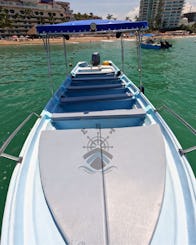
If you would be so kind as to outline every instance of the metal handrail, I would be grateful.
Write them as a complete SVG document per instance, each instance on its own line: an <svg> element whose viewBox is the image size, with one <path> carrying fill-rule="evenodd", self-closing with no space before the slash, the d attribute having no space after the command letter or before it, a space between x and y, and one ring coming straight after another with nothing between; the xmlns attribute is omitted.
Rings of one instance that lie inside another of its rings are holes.
<svg viewBox="0 0 196 245"><path fill-rule="evenodd" d="M190 130L191 130L191 131L195 136L196 134L196 129L195 129L187 122L179 115L174 111L167 106L166 105L162 105L159 109L156 110L159 111L163 109L167 110L169 112L174 116L185 126Z"/></svg>
<svg viewBox="0 0 196 245"><path fill-rule="evenodd" d="M196 150L196 146L193 146L189 148L182 150L184 149L179 149L179 151L181 155L186 155L184 154L189 153L195 150Z"/></svg>
<svg viewBox="0 0 196 245"><path fill-rule="evenodd" d="M34 112L33 112L28 116L23 121L13 132L7 139L3 144L1 148L0 149L0 157L2 157L13 160L19 162L23 161L21 157L17 157L10 155L6 153L4 153L4 152L9 144L16 135L22 128L30 119L34 114L37 118L41 118L41 116Z"/></svg>
<svg viewBox="0 0 196 245"><path fill-rule="evenodd" d="M164 109L167 111L177 119L186 127L195 135L196 135L196 129L194 128L186 121L179 115L174 111L172 109L165 105L163 105L159 108L155 110L158 111L160 111ZM192 146L192 147L185 149L179 149L179 151L181 155L186 155L184 154L189 153L195 150L196 150L196 146Z"/></svg>

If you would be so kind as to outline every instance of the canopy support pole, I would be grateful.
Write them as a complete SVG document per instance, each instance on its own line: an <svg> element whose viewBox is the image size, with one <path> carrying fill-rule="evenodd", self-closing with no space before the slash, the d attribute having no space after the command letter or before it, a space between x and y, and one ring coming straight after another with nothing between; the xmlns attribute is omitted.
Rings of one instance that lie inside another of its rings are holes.
<svg viewBox="0 0 196 245"><path fill-rule="evenodd" d="M54 93L54 85L52 77L51 66L51 58L50 45L49 38L50 37L46 36L42 38L44 45L46 53L48 65L48 75L50 83L50 86L52 97Z"/></svg>
<svg viewBox="0 0 196 245"><path fill-rule="evenodd" d="M123 34L121 34L121 56L122 68L123 74L124 72L124 49L123 38Z"/></svg>
<svg viewBox="0 0 196 245"><path fill-rule="evenodd" d="M142 65L141 50L141 32L139 29L137 33L136 31L137 45L137 49L138 65L138 69L139 81L139 85L140 91L144 93L144 88L142 80Z"/></svg>
<svg viewBox="0 0 196 245"><path fill-rule="evenodd" d="M65 36L63 36L63 40L64 54L65 62L66 70L66 74L68 74L68 67L67 54L67 50L66 43L65 38L66 40Z"/></svg>

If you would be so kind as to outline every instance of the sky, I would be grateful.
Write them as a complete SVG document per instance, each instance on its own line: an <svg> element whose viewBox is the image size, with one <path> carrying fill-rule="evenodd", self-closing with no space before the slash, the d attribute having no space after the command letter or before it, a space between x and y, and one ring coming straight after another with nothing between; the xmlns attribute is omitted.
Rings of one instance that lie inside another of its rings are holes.
<svg viewBox="0 0 196 245"><path fill-rule="evenodd" d="M92 12L93 14L101 17L104 18L109 14L111 14L118 19L124 19L129 16L132 21L137 14L138 16L140 0L66 0L71 3L70 4L70 8L76 13L78 12L83 13L88 13L88 14ZM196 0L185 0L185 12L193 11L196 11Z"/></svg>

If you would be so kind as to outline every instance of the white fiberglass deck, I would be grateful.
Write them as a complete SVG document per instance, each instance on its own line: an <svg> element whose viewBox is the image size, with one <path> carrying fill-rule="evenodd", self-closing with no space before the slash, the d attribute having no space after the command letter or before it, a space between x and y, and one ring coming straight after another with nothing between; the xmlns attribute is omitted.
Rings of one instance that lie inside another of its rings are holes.
<svg viewBox="0 0 196 245"><path fill-rule="evenodd" d="M83 242L87 244L148 244L155 229L161 208L164 190L165 180L165 149L159 126L151 125L153 126L125 128L101 129L84 129L49 131L43 131L40 140L39 157L41 177L41 181L47 202L56 222L64 237L67 241L76 244Z"/></svg>

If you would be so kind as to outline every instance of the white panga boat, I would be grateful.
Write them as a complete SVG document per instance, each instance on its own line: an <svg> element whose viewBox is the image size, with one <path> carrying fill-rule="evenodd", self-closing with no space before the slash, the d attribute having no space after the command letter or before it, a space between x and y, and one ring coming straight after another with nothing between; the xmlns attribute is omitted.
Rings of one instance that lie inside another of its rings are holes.
<svg viewBox="0 0 196 245"><path fill-rule="evenodd" d="M172 132L157 111L144 95L124 73L109 60L101 63L99 53L94 53L90 64L84 61L78 63L45 107L26 140L19 157L11 156L5 152L6 147L19 129L23 126L30 116L21 124L2 146L0 152L1 156L13 159L18 162L13 173L8 192L3 221L1 241L2 245L14 244L18 245L43 244L91 244L182 244L196 244L196 188L194 175L184 153L196 149L183 150ZM70 22L54 25L38 26L37 30L43 37L49 61L50 59L49 36L63 35L65 41L70 34L93 33L117 33L117 37L124 32L137 31L140 41L140 31L147 28L147 22L112 21L106 20L87 20L89 21Z"/></svg>

